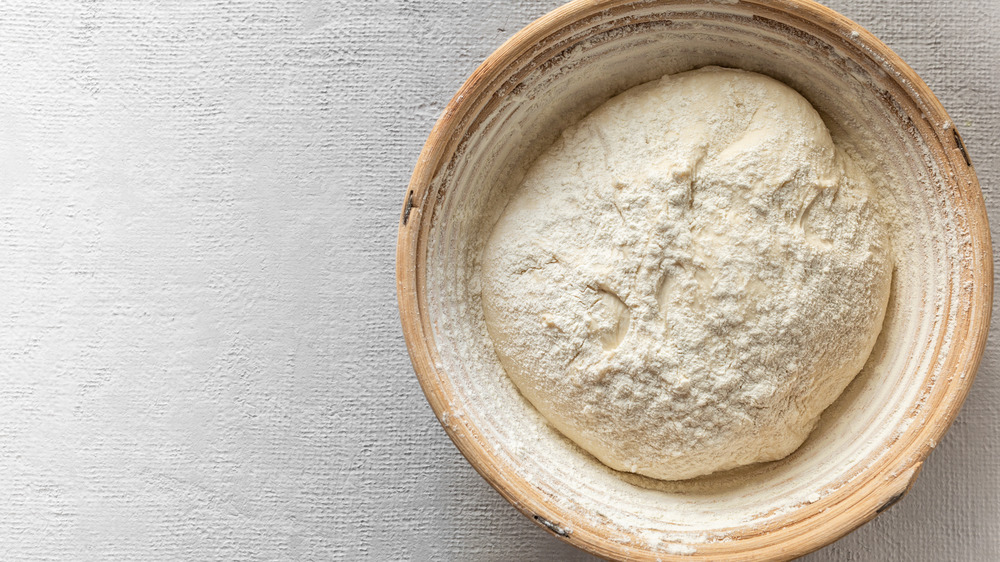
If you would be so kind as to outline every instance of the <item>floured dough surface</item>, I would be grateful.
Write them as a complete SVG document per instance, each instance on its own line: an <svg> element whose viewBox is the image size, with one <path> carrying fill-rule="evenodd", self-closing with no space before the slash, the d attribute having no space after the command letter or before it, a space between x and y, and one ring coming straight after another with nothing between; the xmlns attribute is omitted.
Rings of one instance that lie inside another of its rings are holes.
<svg viewBox="0 0 1000 562"><path fill-rule="evenodd" d="M532 166L498 221L482 255L482 296L487 325L502 365L521 392L557 429L612 468L670 480L683 479L756 462L779 459L793 452L864 364L879 333L888 298L892 266L888 236L873 203L869 181L834 144L822 119L804 98L784 84L759 74L712 67L671 76L628 90L568 129Z"/></svg>

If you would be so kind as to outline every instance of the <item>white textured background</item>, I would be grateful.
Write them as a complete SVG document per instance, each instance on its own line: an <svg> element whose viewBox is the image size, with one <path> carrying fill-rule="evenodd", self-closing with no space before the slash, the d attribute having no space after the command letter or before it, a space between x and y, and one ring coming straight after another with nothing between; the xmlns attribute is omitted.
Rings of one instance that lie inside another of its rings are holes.
<svg viewBox="0 0 1000 562"><path fill-rule="evenodd" d="M473 68L514 31L557 5L560 0L520 1L238 2L200 0L181 2L4 2L0 8L0 450L0 560L212 559L217 560L586 560L590 557L555 540L505 503L465 462L434 418L411 371L394 306L394 244L404 186L435 117ZM847 538L807 558L810 562L1000 560L1000 360L995 333L965 408L906 500ZM872 30L914 67L937 93L963 134L980 176L994 227L1000 224L1000 77L1000 2L830 0L828 4Z"/></svg>

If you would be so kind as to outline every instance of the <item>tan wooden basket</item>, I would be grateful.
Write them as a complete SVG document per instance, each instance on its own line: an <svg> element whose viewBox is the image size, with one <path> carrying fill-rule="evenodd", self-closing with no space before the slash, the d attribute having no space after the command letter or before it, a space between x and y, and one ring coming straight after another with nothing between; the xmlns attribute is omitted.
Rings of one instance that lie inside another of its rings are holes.
<svg viewBox="0 0 1000 562"><path fill-rule="evenodd" d="M985 207L970 157L954 124L924 82L882 42L846 18L809 0L669 1L576 0L537 20L506 42L477 69L450 102L423 148L404 199L397 246L397 288L402 325L413 365L432 408L453 441L481 475L520 511L558 538L605 558L636 560L746 560L791 559L835 541L889 507L907 493L923 462L953 421L971 385L984 348L992 301L992 253ZM883 333L865 369L831 409L803 447L784 460L679 483L667 483L611 472L546 426L504 378L481 323L474 270L482 234L495 220L488 213L516 182L517 170L565 125L620 91L661 75L713 64L768 73L797 89L816 106L833 131L876 165L871 170L906 212L898 220L897 267Z"/></svg>

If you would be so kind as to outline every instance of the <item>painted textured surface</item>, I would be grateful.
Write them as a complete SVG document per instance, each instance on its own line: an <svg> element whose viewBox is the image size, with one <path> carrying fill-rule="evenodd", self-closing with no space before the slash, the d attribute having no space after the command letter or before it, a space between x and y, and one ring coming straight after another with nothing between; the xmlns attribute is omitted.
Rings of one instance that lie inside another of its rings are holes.
<svg viewBox="0 0 1000 562"><path fill-rule="evenodd" d="M189 2L8 2L0 13L0 347L0 557L7 559L318 559L583 560L589 557L547 535L509 506L466 463L438 425L412 374L395 311L394 242L404 187L434 118L473 68L511 34L559 1L234 2L198 0ZM905 501L847 538L806 558L811 561L990 560L1000 558L1000 434L1000 360L993 336L967 404ZM1000 224L1000 83L993 66L1000 53L1000 3L836 0L828 4L875 32L913 66L936 92L963 134L980 176L994 227Z"/></svg>

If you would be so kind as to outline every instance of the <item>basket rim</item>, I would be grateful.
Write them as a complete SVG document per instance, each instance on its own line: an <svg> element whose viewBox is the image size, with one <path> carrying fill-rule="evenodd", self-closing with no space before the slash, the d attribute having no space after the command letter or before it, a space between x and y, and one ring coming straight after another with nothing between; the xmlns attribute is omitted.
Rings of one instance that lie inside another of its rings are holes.
<svg viewBox="0 0 1000 562"><path fill-rule="evenodd" d="M511 37L480 64L452 98L425 142L404 197L397 241L396 268L397 298L403 333L414 370L425 395L439 421L451 418L451 423L441 423L450 438L478 473L518 510L557 537L598 556L614 559L702 560L785 559L800 556L831 543L864 524L902 498L914 482L926 457L951 425L971 387L985 347L992 306L993 282L992 246L982 191L963 142L953 124L948 128L926 128L934 135L924 140L941 148L932 155L940 168L954 172L945 180L965 207L974 249L969 260L961 260L961 269L972 278L971 306L956 311L958 336L944 354L955 366L946 394L934 405L920 431L892 445L893 454L882 464L868 468L837 492L838 500L831 505L821 502L813 513L751 535L736 537L727 547L701 549L690 555L655 552L610 540L600 524L566 526L577 517L545 498L528 493L533 487L522 478L496 469L499 463L470 422L454 424L454 406L440 384L448 377L441 371L425 296L427 239L433 217L432 182L461 136L453 134L463 118L476 110L477 94L544 38L603 11L653 5L709 7L736 3L806 21L835 35L848 36L879 67L890 70L901 91L918 100L929 121L952 123L945 109L921 78L891 49L858 24L813 0L740 0L734 3L717 0L574 0L537 19ZM735 551L731 546L739 544L745 547Z"/></svg>

